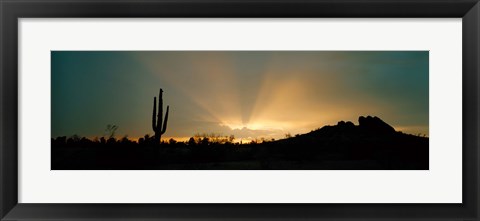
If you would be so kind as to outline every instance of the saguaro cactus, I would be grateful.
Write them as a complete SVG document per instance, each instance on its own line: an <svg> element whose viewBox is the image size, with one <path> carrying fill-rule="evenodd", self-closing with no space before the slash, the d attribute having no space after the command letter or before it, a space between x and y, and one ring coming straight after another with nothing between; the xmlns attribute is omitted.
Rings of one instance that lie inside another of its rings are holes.
<svg viewBox="0 0 480 221"><path fill-rule="evenodd" d="M155 142L158 146L160 143L161 137L165 132L167 127L168 115L169 111L169 107L167 104L167 108L164 122L163 119L163 91L160 87L159 98L159 102L158 109L159 109L158 113L158 117L157 118L156 101L156 97L154 97L154 104L153 108L152 125L153 130L155 133ZM162 121L163 121L163 126L162 125Z"/></svg>

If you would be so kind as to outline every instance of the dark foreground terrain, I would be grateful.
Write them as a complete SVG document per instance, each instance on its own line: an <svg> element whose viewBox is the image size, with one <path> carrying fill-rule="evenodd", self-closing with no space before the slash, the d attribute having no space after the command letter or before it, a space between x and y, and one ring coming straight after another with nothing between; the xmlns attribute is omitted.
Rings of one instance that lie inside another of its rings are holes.
<svg viewBox="0 0 480 221"><path fill-rule="evenodd" d="M159 147L151 145L151 140L147 137L136 142L127 139L117 140L112 138L108 140L91 141L85 138L72 138L60 137L52 140L52 155L51 170L209 170L429 170L429 141L427 137L414 136L395 131L392 127L376 117L359 117L359 126L349 122L340 122L334 126L327 126L309 133L274 141L269 141L247 144L235 144L228 140L219 141L205 137L201 139L192 139L188 142L174 142L162 143Z"/></svg>

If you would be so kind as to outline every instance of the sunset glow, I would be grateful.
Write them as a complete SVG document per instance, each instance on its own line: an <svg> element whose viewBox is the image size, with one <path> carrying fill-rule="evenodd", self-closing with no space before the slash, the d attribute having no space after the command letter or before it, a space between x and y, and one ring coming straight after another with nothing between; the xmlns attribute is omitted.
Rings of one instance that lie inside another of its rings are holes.
<svg viewBox="0 0 480 221"><path fill-rule="evenodd" d="M376 115L397 129L407 133L428 135L428 52L353 52L291 51L210 51L77 52L52 51L52 137L77 134L90 137L103 136L106 124L119 125L117 136L142 137L146 134L152 134L151 119L154 96L158 96L159 87L163 89L164 106L170 105L170 113L167 131L163 139L175 138L180 139L191 137L197 133L215 133L227 136L234 135L236 139L246 142L259 138L282 138L288 133L292 135L306 133L326 125L332 125L340 121L351 121L356 124L360 115Z"/></svg>

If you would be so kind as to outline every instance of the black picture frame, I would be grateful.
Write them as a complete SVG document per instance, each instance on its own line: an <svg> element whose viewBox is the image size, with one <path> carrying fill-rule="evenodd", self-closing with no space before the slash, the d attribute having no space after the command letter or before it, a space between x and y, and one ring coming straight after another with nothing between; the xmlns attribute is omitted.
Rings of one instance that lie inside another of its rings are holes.
<svg viewBox="0 0 480 221"><path fill-rule="evenodd" d="M81 0L0 0L1 57L0 61L1 73L0 158L0 214L1 220L100 220L105 219L116 220L120 219L133 220L230 220L270 220L274 219L291 220L366 220L370 219L411 220L479 220L479 133L478 102L479 88L479 56L480 6L477 0L284 0L241 0L147 0L139 1L131 0L103 1ZM462 18L463 70L463 198L463 204L28 204L18 203L18 78L18 18L43 18L65 17L113 18L126 17L212 17L216 18L237 17L347 17L351 18L360 17L382 18L393 17L420 18L428 17L435 18L451 17Z"/></svg>

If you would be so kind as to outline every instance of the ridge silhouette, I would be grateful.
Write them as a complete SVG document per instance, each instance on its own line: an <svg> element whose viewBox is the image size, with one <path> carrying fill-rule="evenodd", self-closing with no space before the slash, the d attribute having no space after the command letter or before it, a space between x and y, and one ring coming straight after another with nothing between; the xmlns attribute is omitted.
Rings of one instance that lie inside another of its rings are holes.
<svg viewBox="0 0 480 221"><path fill-rule="evenodd" d="M282 170L429 170L429 137L422 137L399 132L376 116L360 116L357 125L349 121L340 121L335 125L328 125L308 133L291 136L285 139L257 142L246 144L233 143L233 137L214 137L206 135L197 137L184 142L179 142L172 139L167 142L161 141L162 149L157 146L156 137L145 136L137 142L132 141L125 137L121 140L109 139L105 142L103 136L98 142L76 136L52 139L52 170L73 169L120 169L124 170L135 169L171 169L175 170L190 169L239 170L266 170L271 169Z"/></svg>

